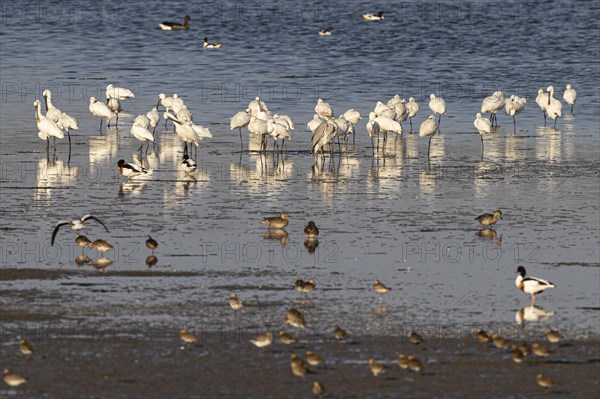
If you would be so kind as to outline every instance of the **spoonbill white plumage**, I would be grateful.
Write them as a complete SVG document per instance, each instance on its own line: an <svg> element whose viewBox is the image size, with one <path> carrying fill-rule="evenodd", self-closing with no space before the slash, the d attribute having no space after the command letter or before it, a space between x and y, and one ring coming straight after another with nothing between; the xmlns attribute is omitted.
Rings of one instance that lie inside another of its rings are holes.
<svg viewBox="0 0 600 399"><path fill-rule="evenodd" d="M368 121L366 127L367 132L369 135L371 139L373 147L375 147L373 137L376 136L377 138L377 150L379 150L379 141L380 127L378 123L374 119Z"/></svg>
<svg viewBox="0 0 600 399"><path fill-rule="evenodd" d="M544 126L546 126L547 122L547 111L546 113L547 105L547 96L543 89L539 87L535 101L543 112L544 120Z"/></svg>
<svg viewBox="0 0 600 399"><path fill-rule="evenodd" d="M388 132L397 134L396 139L397 136L402 134L402 127L400 123L388 117L384 116L377 116L373 113L371 113L368 120L375 120L378 124L380 128L380 132L384 133L384 141L386 140Z"/></svg>
<svg viewBox="0 0 600 399"><path fill-rule="evenodd" d="M263 102L258 96L248 104L248 109L250 110L251 114L251 115L256 117L260 112L267 112L269 111L267 106L265 102Z"/></svg>
<svg viewBox="0 0 600 399"><path fill-rule="evenodd" d="M511 115L513 119L513 133L516 133L516 123L515 116L522 112L524 108L526 103L526 99L513 95L509 99L505 100L505 111L507 115Z"/></svg>
<svg viewBox="0 0 600 399"><path fill-rule="evenodd" d="M160 116L158 112L157 107L153 107L151 110L146 113L146 117L149 119L149 123L150 125L153 129L152 134L154 135L157 124L158 125L160 118Z"/></svg>
<svg viewBox="0 0 600 399"><path fill-rule="evenodd" d="M56 123L58 123L61 114L61 110L55 107L52 102L52 95L50 90L47 89L42 92L42 94L45 100L46 110L46 114L45 116L51 120Z"/></svg>
<svg viewBox="0 0 600 399"><path fill-rule="evenodd" d="M349 109L342 114L342 117L350 122L354 125L356 126L362 118L361 117L360 113L354 109Z"/></svg>
<svg viewBox="0 0 600 399"><path fill-rule="evenodd" d="M249 124L251 118L250 109L247 108L245 111L241 111L235 114L230 120L230 130L239 129L240 141L241 147L243 150L243 144L242 133L241 129Z"/></svg>
<svg viewBox="0 0 600 399"><path fill-rule="evenodd" d="M41 114L41 103L39 100L35 100L33 104L35 110L37 127L39 131L38 136L41 139L47 141L47 149L49 146L49 138L53 137L55 143L56 138L63 139L65 135L55 122L45 116Z"/></svg>
<svg viewBox="0 0 600 399"><path fill-rule="evenodd" d="M314 132L318 126L326 120L325 118L321 118L318 114L314 114L313 119L310 120L307 124L307 129L313 133L315 133Z"/></svg>
<svg viewBox="0 0 600 399"><path fill-rule="evenodd" d="M274 114L273 117L277 123L283 124L287 126L288 130L295 130L295 126L292 120L288 115L282 114Z"/></svg>
<svg viewBox="0 0 600 399"><path fill-rule="evenodd" d="M154 142L154 137L151 132L147 128L149 120L145 115L141 115L136 118L130 130L131 134L138 140L142 143L141 144L138 150L141 152L145 143L148 142L148 147L150 141Z"/></svg>
<svg viewBox="0 0 600 399"><path fill-rule="evenodd" d="M100 117L101 121L100 126L100 131L102 126L102 119L105 118L107 119L108 125L110 128L110 120L112 116L112 112L106 104L97 101L95 97L90 97L89 104L89 111L95 116Z"/></svg>
<svg viewBox="0 0 600 399"><path fill-rule="evenodd" d="M106 88L106 98L115 98L121 101L123 101L135 97L134 93L128 89L114 86L115 85L109 84Z"/></svg>
<svg viewBox="0 0 600 399"><path fill-rule="evenodd" d="M441 120L441 115L446 114L446 103L444 99L440 97L436 97L436 95L432 93L430 96L429 108L431 109L434 114L434 115L438 115L437 128L439 131L439 128Z"/></svg>
<svg viewBox="0 0 600 399"><path fill-rule="evenodd" d="M265 120L259 119L255 117L251 117L251 119L248 125L248 130L251 134L256 135L261 137L261 151L266 150L266 146L267 136L269 135L267 123Z"/></svg>
<svg viewBox="0 0 600 399"><path fill-rule="evenodd" d="M78 130L78 127L79 128L77 119L69 115L64 112L62 112L59 118L59 120L57 124L59 128L64 130L68 133L69 146L71 146L70 130Z"/></svg>
<svg viewBox="0 0 600 399"><path fill-rule="evenodd" d="M577 93L575 89L573 88L571 84L567 84L565 90L563 94L563 98L567 104L571 105L571 114L573 114L573 110L577 97Z"/></svg>
<svg viewBox="0 0 600 399"><path fill-rule="evenodd" d="M174 114L178 114L181 109L185 107L185 105L184 100L175 93L174 95L173 93L172 99L171 108Z"/></svg>
<svg viewBox="0 0 600 399"><path fill-rule="evenodd" d="M191 122L187 123L178 119L174 115L169 112L165 112L163 115L166 120L170 120L174 123L175 129L176 134L181 138L184 143L184 155L188 155L187 142L199 144L197 139L195 130L192 127Z"/></svg>
<svg viewBox="0 0 600 399"><path fill-rule="evenodd" d="M118 125L118 122L119 114L122 110L121 104L119 99L117 98L110 97L106 99L106 104L111 111L116 114L116 119L115 124Z"/></svg>
<svg viewBox="0 0 600 399"><path fill-rule="evenodd" d="M474 125L480 135L482 147L482 156L483 154L484 145L483 142L483 135L486 134L490 133L492 128L491 123L487 118L483 117L481 113L477 113L476 118L474 122Z"/></svg>
<svg viewBox="0 0 600 399"><path fill-rule="evenodd" d="M413 126L412 125L412 118L416 116L419 110L419 105L413 97L410 97L408 103L406 104L406 108L408 113L408 117L410 122L410 127L411 125L410 132L412 133Z"/></svg>
<svg viewBox="0 0 600 399"><path fill-rule="evenodd" d="M554 129L556 129L556 125L557 119L561 117L562 113L562 106L561 102L553 97L554 91L553 85L547 88L547 95L548 95L546 112L548 116L554 120Z"/></svg>
<svg viewBox="0 0 600 399"><path fill-rule="evenodd" d="M440 123L436 124L434 115L430 115L426 120L421 123L419 131L419 137L429 137L428 150L428 158L429 160L431 140L434 135L438 129L439 124Z"/></svg>
<svg viewBox="0 0 600 399"><path fill-rule="evenodd" d="M331 106L323 100L319 98L315 107L315 112L320 116L325 118L329 118L333 117L333 111Z"/></svg>
<svg viewBox="0 0 600 399"><path fill-rule="evenodd" d="M490 120L493 126L495 121L497 127L497 120L496 113L504 108L505 104L505 100L502 91L495 91L492 95L484 98L482 102L481 109L480 113L490 113Z"/></svg>
<svg viewBox="0 0 600 399"><path fill-rule="evenodd" d="M349 121L348 121L342 116L338 117L338 118L333 120L337 127L337 131L338 139L342 138L346 141L348 136L353 133L354 129L353 124Z"/></svg>
<svg viewBox="0 0 600 399"><path fill-rule="evenodd" d="M292 140L292 137L287 128L281 124L277 123L274 119L268 119L267 122L267 129L268 133L274 140L274 148L277 143L277 140L282 139L282 145L281 149L283 150L283 146L286 140Z"/></svg>

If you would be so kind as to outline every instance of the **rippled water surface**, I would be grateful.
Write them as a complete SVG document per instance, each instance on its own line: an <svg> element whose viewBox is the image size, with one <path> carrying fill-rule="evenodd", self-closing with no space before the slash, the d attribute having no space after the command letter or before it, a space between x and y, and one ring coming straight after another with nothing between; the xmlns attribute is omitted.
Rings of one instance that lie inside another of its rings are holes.
<svg viewBox="0 0 600 399"><path fill-rule="evenodd" d="M0 116L2 269L33 269L2 278L2 307L7 313L26 301L29 314L99 323L137 322L172 326L182 322L212 324L231 314L225 299L234 290L250 305L241 320L251 325L280 322L284 309L302 299L291 288L297 277L317 279L317 286L304 310L324 327L338 321L356 333L395 334L402 325L494 324L513 325L517 319L534 319L578 333L598 333L599 288L599 149L598 2L577 1L482 3L404 2L388 6L389 13L381 24L362 22L360 13L377 10L378 3L316 2L270 3L203 2L150 2L104 2L99 6L67 2L3 5L3 22L0 29L2 97ZM128 181L118 174L117 159L134 160L139 143L128 133L133 117L155 106L159 91L183 97L196 122L210 128L214 136L198 149L199 172L188 176L180 170L183 145L170 126L157 129L157 144L142 161L153 170L150 177ZM449 114L441 119L441 134L432 139L431 162L427 162L427 140L407 133L375 154L365 130L366 117L378 100L386 101L395 94L417 99L422 107L414 122L417 127L429 115L427 104L432 91L446 98ZM259 94L272 111L290 115L297 126L284 154L259 156L244 130L244 151L240 151L238 133L229 131L229 117ZM315 163L306 126L319 96L330 102L337 114L354 107L365 116L357 127L356 142L342 147L342 154ZM92 213L107 224L110 235L92 221L83 234L111 241L116 247L106 255L115 262L103 273L73 261L82 250L73 243L74 232L61 229L52 248L49 241L56 221ZM46 155L45 144L38 139L32 104L46 86L53 91L55 105L79 119L80 129L73 132L70 157L66 138ZM525 111L517 117L516 135L509 116L498 115L500 127L485 138L485 154L472 124L483 97L498 89L528 98ZM102 98L109 82L133 89L137 97L124 103L119 126L98 130L99 121L88 113L88 97ZM538 88L554 85L559 100L568 82L579 92L573 116L565 106L556 128L544 127L542 115L534 100ZM530 299L514 286L514 270L523 264L530 274L552 280L558 287L536 298L537 309L527 308ZM285 209L291 221L283 239L265 238L266 229L258 222ZM499 208L505 214L493 233L481 236L474 217ZM189 32L162 32L157 25L162 19L177 20L187 13L193 16ZM315 220L321 232L315 253L305 249L303 229L308 220ZM158 239L157 262L149 271L145 260L152 253L143 245L147 233ZM393 288L381 305L371 286L376 278ZM203 37L224 43L218 52L202 49ZM331 37L319 37L316 32L326 26L334 31Z"/></svg>

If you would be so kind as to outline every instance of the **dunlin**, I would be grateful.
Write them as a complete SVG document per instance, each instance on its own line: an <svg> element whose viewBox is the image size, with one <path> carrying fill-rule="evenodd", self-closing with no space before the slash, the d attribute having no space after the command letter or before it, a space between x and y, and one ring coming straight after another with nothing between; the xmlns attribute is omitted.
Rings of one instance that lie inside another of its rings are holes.
<svg viewBox="0 0 600 399"><path fill-rule="evenodd" d="M347 332L337 325L336 324L333 330L333 335L336 340L346 340L348 337L349 339L349 334Z"/></svg>
<svg viewBox="0 0 600 399"><path fill-rule="evenodd" d="M307 351L306 354L306 360L310 366L316 366L320 365L324 363L324 359L320 356L316 354L311 351Z"/></svg>
<svg viewBox="0 0 600 399"><path fill-rule="evenodd" d="M549 377L542 375L544 374L538 373L536 376L537 382L539 386L546 389L552 387L557 383Z"/></svg>
<svg viewBox="0 0 600 399"><path fill-rule="evenodd" d="M524 341L517 345L517 349L518 349L522 352L524 356L528 356L531 354L532 350L531 345L530 345Z"/></svg>
<svg viewBox="0 0 600 399"><path fill-rule="evenodd" d="M104 240L100 239L98 239L88 244L89 248L94 248L100 252L103 253L108 251L112 249L113 247L111 244Z"/></svg>
<svg viewBox="0 0 600 399"><path fill-rule="evenodd" d="M291 354L291 360L290 364L291 366L291 370L294 375L299 377L304 378L307 373L312 373L308 370L306 362L300 358L295 354Z"/></svg>
<svg viewBox="0 0 600 399"><path fill-rule="evenodd" d="M75 240L76 244L81 247L84 248L90 244L92 242L85 236L77 234Z"/></svg>
<svg viewBox="0 0 600 399"><path fill-rule="evenodd" d="M387 368L388 367L384 365L376 362L374 359L370 358L368 361L371 371L375 377L376 376L385 372Z"/></svg>
<svg viewBox="0 0 600 399"><path fill-rule="evenodd" d="M323 385L318 381L314 381L312 387L312 394L316 396L319 396L324 394L325 393L325 389Z"/></svg>
<svg viewBox="0 0 600 399"><path fill-rule="evenodd" d="M262 348L270 345L273 341L273 334L270 330L269 332L256 336L255 338L249 341L257 347Z"/></svg>
<svg viewBox="0 0 600 399"><path fill-rule="evenodd" d="M553 330L550 328L546 328L546 336L547 340L551 343L557 343L560 341L561 337L560 333L557 331Z"/></svg>
<svg viewBox="0 0 600 399"><path fill-rule="evenodd" d="M493 333L492 336L492 340L494 344L497 348L502 349L506 348L508 346L508 342L503 338L496 333Z"/></svg>
<svg viewBox="0 0 600 399"><path fill-rule="evenodd" d="M382 295L387 294L391 289L387 287L382 283L378 280L375 280L373 284L373 288L376 293L379 294L380 298L381 299L382 299Z"/></svg>
<svg viewBox="0 0 600 399"><path fill-rule="evenodd" d="M290 335L284 330L283 329L279 331L279 338L281 343L287 345L291 344L296 342L296 339Z"/></svg>
<svg viewBox="0 0 600 399"><path fill-rule="evenodd" d="M524 356L522 352L517 348L516 347L511 350L511 352L512 360L516 363L522 363L524 358Z"/></svg>
<svg viewBox="0 0 600 399"><path fill-rule="evenodd" d="M193 334L189 332L185 329L181 329L180 332L180 338L186 343L193 343L197 342L197 337Z"/></svg>
<svg viewBox="0 0 600 399"><path fill-rule="evenodd" d="M6 367L3 371L3 378L6 384L12 387L15 387L24 384L28 381L28 379L20 373L12 372L8 369Z"/></svg>
<svg viewBox="0 0 600 399"><path fill-rule="evenodd" d="M490 337L489 336L485 331L481 329L477 329L476 332L476 337L477 341L481 343L485 343L490 341Z"/></svg>
<svg viewBox="0 0 600 399"><path fill-rule="evenodd" d="M409 355L408 358L408 365L410 370L414 372L418 372L422 371L423 367L422 363L417 359L416 359L414 355Z"/></svg>
<svg viewBox="0 0 600 399"><path fill-rule="evenodd" d="M409 360L407 356L403 354L400 354L399 357L398 362L398 366L402 369L408 369L409 365Z"/></svg>
<svg viewBox="0 0 600 399"><path fill-rule="evenodd" d="M20 342L20 350L22 354L26 355L30 355L33 353L33 349L30 343L25 339L21 339Z"/></svg>
<svg viewBox="0 0 600 399"><path fill-rule="evenodd" d="M422 338L420 335L415 332L411 332L409 336L409 338L410 342L417 345L421 343L423 339Z"/></svg>
<svg viewBox="0 0 600 399"><path fill-rule="evenodd" d="M286 314L284 321L284 325L290 324L291 325L298 328L305 329L306 325L305 320L303 314L299 311L295 309L290 309Z"/></svg>
<svg viewBox="0 0 600 399"><path fill-rule="evenodd" d="M552 351L544 347L538 343L533 343L532 345L532 349L534 354L539 357L546 357L551 355Z"/></svg>
<svg viewBox="0 0 600 399"><path fill-rule="evenodd" d="M229 306L235 311L241 309L243 306L243 302L239 299L235 293L233 293L230 295L229 302Z"/></svg>
<svg viewBox="0 0 600 399"><path fill-rule="evenodd" d="M78 266L81 266L90 262L92 260L86 255L80 255L75 258L75 261Z"/></svg>

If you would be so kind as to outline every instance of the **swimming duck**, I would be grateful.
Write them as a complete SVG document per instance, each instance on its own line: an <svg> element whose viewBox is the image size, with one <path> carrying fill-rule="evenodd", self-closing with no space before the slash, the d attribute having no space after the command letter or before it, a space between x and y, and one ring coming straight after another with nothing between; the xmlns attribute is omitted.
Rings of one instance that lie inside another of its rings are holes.
<svg viewBox="0 0 600 399"><path fill-rule="evenodd" d="M380 21L384 19L385 13L386 12L380 11L376 14L367 13L363 14L362 15L363 19L367 21Z"/></svg>
<svg viewBox="0 0 600 399"><path fill-rule="evenodd" d="M159 25L161 29L166 31L175 30L188 30L189 28L189 21L191 21L191 17L189 15L185 15L184 18L184 22L183 24L171 22L163 22L159 24Z"/></svg>
<svg viewBox="0 0 600 399"><path fill-rule="evenodd" d="M304 230L305 235L309 238L315 238L319 235L319 231L314 221L309 221L307 225Z"/></svg>
<svg viewBox="0 0 600 399"><path fill-rule="evenodd" d="M288 225L289 222L287 218L287 212L281 212L280 216L276 217L269 217L262 220L261 223L266 225L271 228L282 228Z"/></svg>
<svg viewBox="0 0 600 399"><path fill-rule="evenodd" d="M500 210L496 210L493 214L488 214L488 213L481 215L474 219L476 220L482 225L488 227L495 224L496 223L498 218L502 219L502 213Z"/></svg>
<svg viewBox="0 0 600 399"><path fill-rule="evenodd" d="M319 36L330 36L332 35L332 31L329 29L324 29L319 31Z"/></svg>
<svg viewBox="0 0 600 399"><path fill-rule="evenodd" d="M209 49L216 49L221 48L222 44L220 43L209 43L207 38L205 36L203 47Z"/></svg>
<svg viewBox="0 0 600 399"><path fill-rule="evenodd" d="M554 288L556 286L554 284L542 279L534 277L526 277L526 271L523 266L519 266L516 272L517 276L515 281L515 285L523 292L531 295L531 305L534 305L535 298L535 294L540 293L550 288Z"/></svg>
<svg viewBox="0 0 600 399"><path fill-rule="evenodd" d="M149 235L148 235L146 240L145 243L148 249L151 249L152 251L158 247L158 242Z"/></svg>

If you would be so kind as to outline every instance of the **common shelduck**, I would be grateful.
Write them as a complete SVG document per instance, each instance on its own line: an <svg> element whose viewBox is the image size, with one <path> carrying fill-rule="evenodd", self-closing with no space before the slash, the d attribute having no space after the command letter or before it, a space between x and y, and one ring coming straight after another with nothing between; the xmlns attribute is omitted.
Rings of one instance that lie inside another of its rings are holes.
<svg viewBox="0 0 600 399"><path fill-rule="evenodd" d="M363 19L367 21L380 21L384 19L385 13L386 12L380 11L376 14L367 13L363 14L362 15Z"/></svg>
<svg viewBox="0 0 600 399"><path fill-rule="evenodd" d="M119 168L119 172L124 176L130 178L142 174L146 174L149 172L141 166L134 163L127 163L124 159L120 159L117 164Z"/></svg>
<svg viewBox="0 0 600 399"><path fill-rule="evenodd" d="M222 44L220 43L209 43L207 38L205 36L203 47L209 49L217 49L221 48Z"/></svg>
<svg viewBox="0 0 600 399"><path fill-rule="evenodd" d="M540 293L550 288L554 288L556 286L554 284L542 279L534 277L527 277L525 268L523 266L519 266L516 272L517 276L515 281L515 285L522 291L527 294L531 294L531 303L533 307L535 299L535 294Z"/></svg>
<svg viewBox="0 0 600 399"><path fill-rule="evenodd" d="M188 30L189 28L189 21L191 21L191 17L189 15L185 15L184 18L184 22L183 24L172 22L163 22L159 24L160 28L167 31L174 30Z"/></svg>

